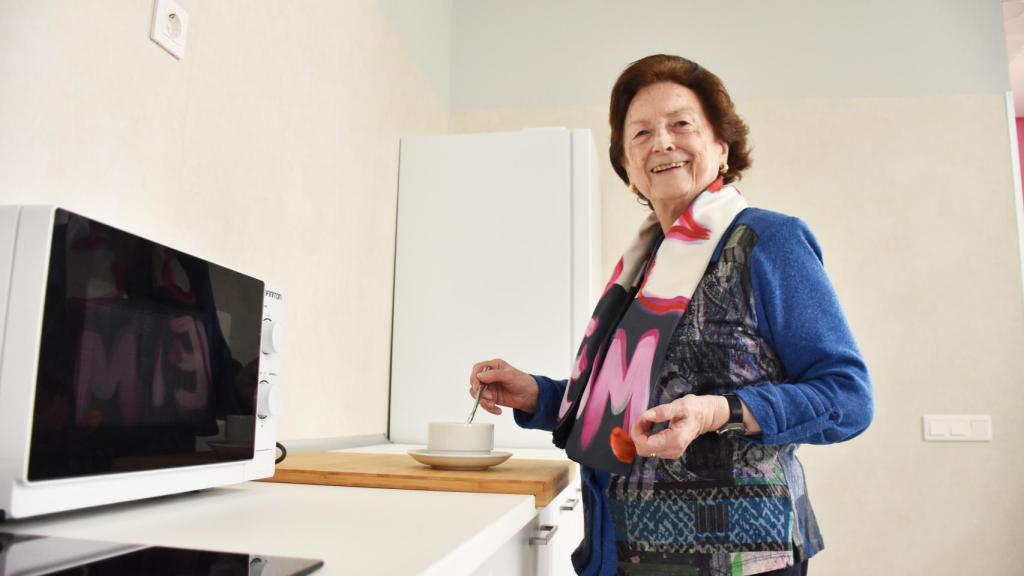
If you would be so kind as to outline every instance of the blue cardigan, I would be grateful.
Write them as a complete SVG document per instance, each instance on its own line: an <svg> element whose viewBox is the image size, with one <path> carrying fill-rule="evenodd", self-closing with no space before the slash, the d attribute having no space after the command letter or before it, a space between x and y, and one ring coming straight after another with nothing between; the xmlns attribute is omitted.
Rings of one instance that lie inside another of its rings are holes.
<svg viewBox="0 0 1024 576"><path fill-rule="evenodd" d="M761 435L748 437L748 441L764 444L830 444L852 438L866 429L873 416L872 392L866 367L823 266L820 247L807 226L799 219L760 209L748 208L739 214L731 226L744 224L758 234L758 241L753 250L750 270L759 335L773 347L789 378L787 382L775 384L766 382L738 389L737 393L762 429ZM614 575L617 563L614 532L605 494L609 479L607 472L583 467L582 480L595 496L590 538L592 555L576 567L582 575ZM539 387L539 396L534 414L514 410L516 423L522 427L552 430L556 422L558 408L568 382L534 375ZM712 258L716 262L731 231L724 234Z"/></svg>

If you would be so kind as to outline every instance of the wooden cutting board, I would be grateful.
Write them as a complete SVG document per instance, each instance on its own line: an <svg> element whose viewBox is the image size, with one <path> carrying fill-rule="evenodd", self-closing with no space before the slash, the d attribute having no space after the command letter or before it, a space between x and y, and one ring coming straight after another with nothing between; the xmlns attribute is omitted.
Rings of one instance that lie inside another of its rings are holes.
<svg viewBox="0 0 1024 576"><path fill-rule="evenodd" d="M511 458L503 464L484 470L462 471L438 470L419 463L407 454L385 454L326 452L291 452L285 461L277 466L274 476L263 481L276 482L361 487L534 495L537 508L544 507L568 485L573 471L572 463L566 461Z"/></svg>

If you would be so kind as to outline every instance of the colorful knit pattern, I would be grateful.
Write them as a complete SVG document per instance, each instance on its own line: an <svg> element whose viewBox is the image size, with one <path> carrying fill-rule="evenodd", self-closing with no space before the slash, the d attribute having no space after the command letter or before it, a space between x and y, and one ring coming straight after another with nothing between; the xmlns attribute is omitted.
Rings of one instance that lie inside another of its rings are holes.
<svg viewBox="0 0 1024 576"><path fill-rule="evenodd" d="M709 553L724 550L734 551L787 550L791 547L791 503L786 486L758 485L699 489L678 485L674 486L659 486L659 491L650 493L650 498L626 502L619 497L612 501L611 510L617 522L626 527L629 533L621 535L623 540L636 543L638 549L649 547L660 551Z"/></svg>

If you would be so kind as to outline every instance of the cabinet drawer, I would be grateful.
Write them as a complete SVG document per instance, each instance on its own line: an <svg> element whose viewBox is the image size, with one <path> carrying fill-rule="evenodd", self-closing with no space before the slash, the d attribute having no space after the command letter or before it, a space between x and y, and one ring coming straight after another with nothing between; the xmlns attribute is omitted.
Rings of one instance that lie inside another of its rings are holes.
<svg viewBox="0 0 1024 576"><path fill-rule="evenodd" d="M582 501L580 489L580 477L577 473L575 479L546 507L538 511L537 525L538 529L543 526L553 526L556 530L545 545L535 544L537 551L537 576L571 576L575 574L571 561L571 555L582 539L583 535L583 524Z"/></svg>
<svg viewBox="0 0 1024 576"><path fill-rule="evenodd" d="M571 576L575 574L571 561L571 555L582 539L584 531L579 473L574 480L544 508L538 509L535 516L513 537L502 546L474 572L472 576Z"/></svg>

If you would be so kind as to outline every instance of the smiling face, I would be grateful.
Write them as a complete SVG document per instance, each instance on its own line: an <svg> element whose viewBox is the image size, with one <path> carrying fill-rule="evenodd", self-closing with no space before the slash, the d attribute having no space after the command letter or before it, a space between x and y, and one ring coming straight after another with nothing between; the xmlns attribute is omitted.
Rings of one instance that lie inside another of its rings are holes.
<svg viewBox="0 0 1024 576"><path fill-rule="evenodd" d="M728 145L716 137L696 94L688 88L673 82L659 82L640 89L631 101L626 114L623 132L625 159L624 166L631 182L648 199L662 223L675 221L692 201L717 178L720 167L728 158Z"/></svg>

